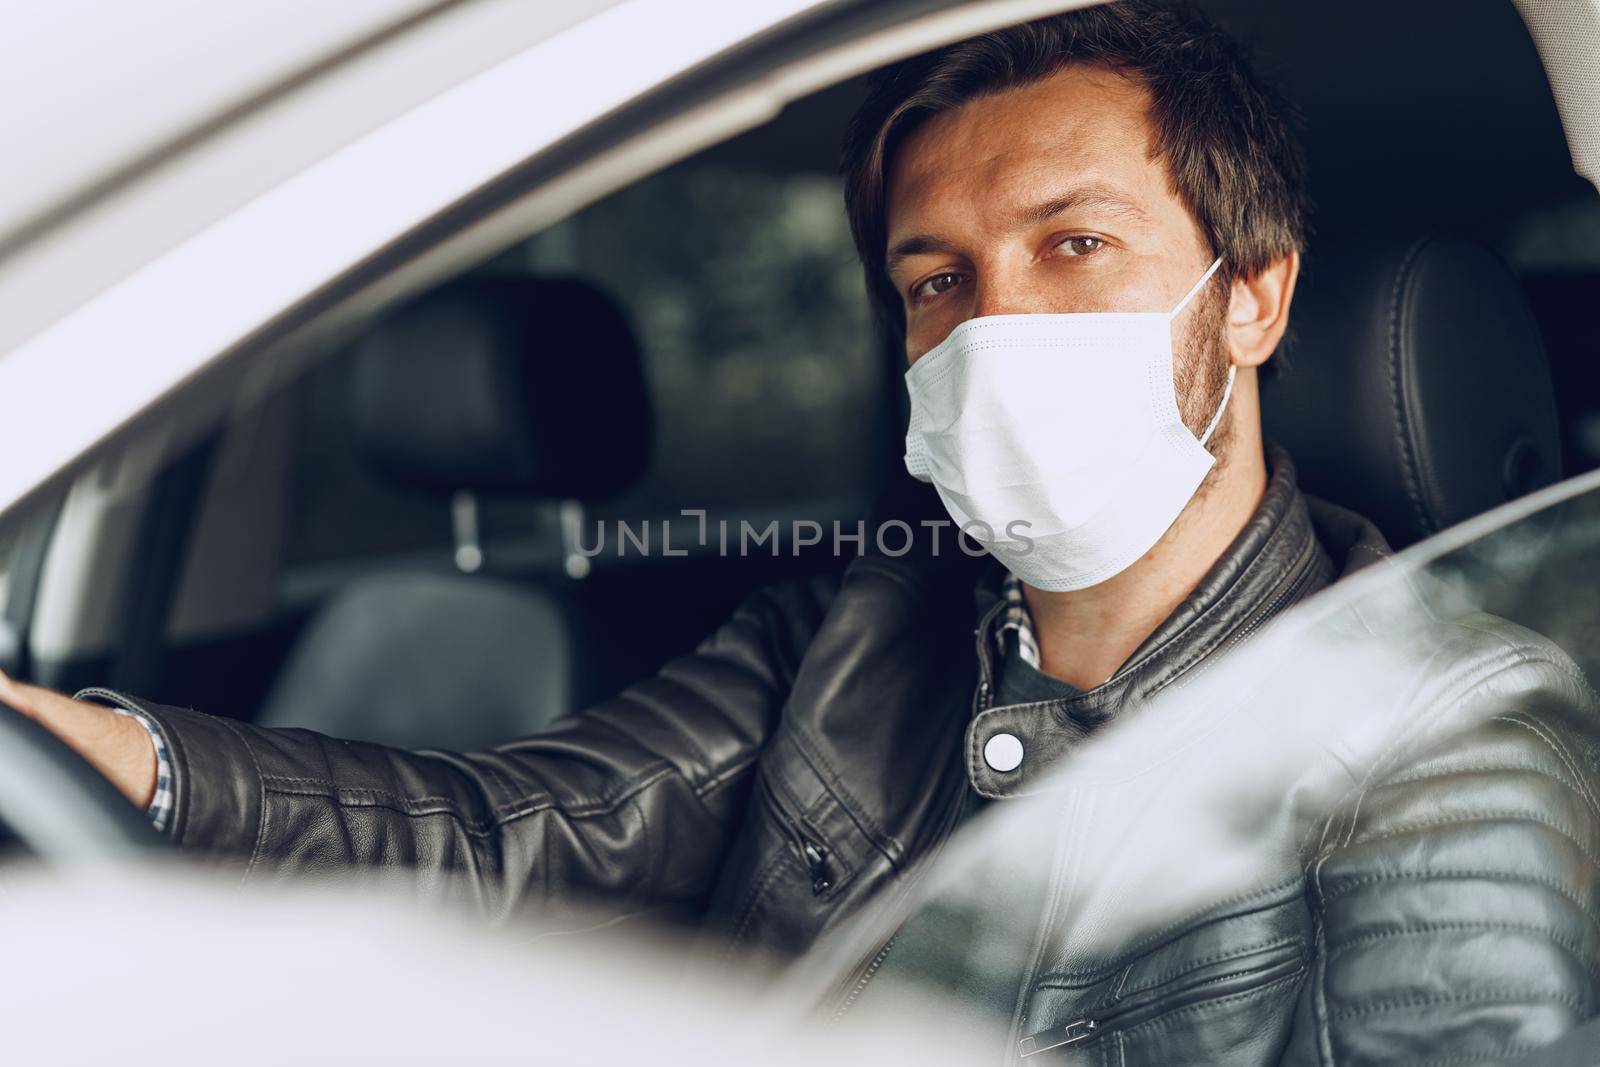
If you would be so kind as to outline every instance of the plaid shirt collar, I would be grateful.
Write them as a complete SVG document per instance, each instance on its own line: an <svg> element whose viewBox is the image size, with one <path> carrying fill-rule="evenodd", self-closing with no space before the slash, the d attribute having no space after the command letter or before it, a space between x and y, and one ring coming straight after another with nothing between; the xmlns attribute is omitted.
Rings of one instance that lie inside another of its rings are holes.
<svg viewBox="0 0 1600 1067"><path fill-rule="evenodd" d="M1015 633L1018 653L1021 659L1036 670L1040 668L1040 659L1035 632L1030 613L1023 595L1022 583L1016 576L1007 572L1000 589L1004 606L1001 611L995 637L998 654L1003 658L1007 652L1006 639L1008 634Z"/></svg>

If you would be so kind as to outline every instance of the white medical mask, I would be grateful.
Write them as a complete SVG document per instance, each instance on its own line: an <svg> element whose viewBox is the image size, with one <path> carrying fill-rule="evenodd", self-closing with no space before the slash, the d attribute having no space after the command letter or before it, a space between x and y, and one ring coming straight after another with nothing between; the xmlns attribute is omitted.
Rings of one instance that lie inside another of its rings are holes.
<svg viewBox="0 0 1600 1067"><path fill-rule="evenodd" d="M1131 565L1155 545L1192 498L1216 460L1204 447L1226 408L1235 376L1231 365L1222 403L1199 439L1182 422L1174 389L1171 324L1221 265L1219 257L1171 313L996 314L967 320L906 372L912 407L904 461L911 475L934 485L954 521L1024 582L1045 591L1077 590L1101 583Z"/></svg>

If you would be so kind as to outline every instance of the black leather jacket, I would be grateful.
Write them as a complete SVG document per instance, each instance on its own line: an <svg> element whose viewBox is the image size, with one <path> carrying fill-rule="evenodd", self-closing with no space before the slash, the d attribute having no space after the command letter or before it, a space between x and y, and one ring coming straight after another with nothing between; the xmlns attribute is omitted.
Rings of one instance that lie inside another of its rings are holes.
<svg viewBox="0 0 1600 1067"><path fill-rule="evenodd" d="M974 614L971 560L862 556L837 575L759 592L688 658L544 734L473 754L399 751L292 730L272 731L100 691L88 694L145 710L164 733L174 765L175 807L168 831L182 847L244 858L250 878L356 867L414 869L419 892L466 890L490 916L532 904L598 899L625 913L672 912L700 916L729 943L797 953L898 882L949 835L969 789L999 800L1040 789L1042 772L1104 721L1193 679L1242 639L1334 579L1388 553L1375 529L1353 514L1302 497L1281 454L1259 512L1198 588L1108 682L1066 702L991 708L985 615L999 606L983 582ZM1361 774L1279 878L1095 956L1080 952L1070 914L1046 914L1037 957L1025 962L1009 1055L1099 1063L1319 1063L1458 1062L1538 1046L1595 1011L1600 934L1600 809L1595 802L1600 731L1587 687L1562 654L1522 630L1489 622L1480 627L1439 626L1426 666L1495 696L1498 716L1463 731L1432 731L1424 745ZM983 742L1000 729L1020 737L1026 754L1020 769L1001 775L982 760ZM847 1006L871 966L842 995Z"/></svg>

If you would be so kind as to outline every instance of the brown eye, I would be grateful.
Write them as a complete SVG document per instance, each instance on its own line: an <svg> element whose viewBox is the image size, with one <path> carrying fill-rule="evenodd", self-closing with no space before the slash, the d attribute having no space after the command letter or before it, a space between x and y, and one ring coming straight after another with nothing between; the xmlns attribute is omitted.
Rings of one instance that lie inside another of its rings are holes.
<svg viewBox="0 0 1600 1067"><path fill-rule="evenodd" d="M1090 255L1099 250L1105 244L1102 239L1090 236L1075 236L1063 241L1058 247L1068 255L1073 257Z"/></svg>
<svg viewBox="0 0 1600 1067"><path fill-rule="evenodd" d="M926 299L939 295L958 284L962 279L962 275L952 272L944 272L926 278L915 287L912 294L914 299Z"/></svg>

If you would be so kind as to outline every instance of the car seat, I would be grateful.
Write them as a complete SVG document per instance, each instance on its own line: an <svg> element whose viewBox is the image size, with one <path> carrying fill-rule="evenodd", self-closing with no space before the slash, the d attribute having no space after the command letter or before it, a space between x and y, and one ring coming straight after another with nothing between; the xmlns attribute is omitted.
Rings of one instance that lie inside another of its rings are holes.
<svg viewBox="0 0 1600 1067"><path fill-rule="evenodd" d="M1289 317L1292 334L1262 392L1263 434L1290 452L1304 490L1354 510L1376 523L1394 547L1400 548L1557 480L1561 475L1559 426L1549 366L1540 333L1515 276L1493 252L1468 240L1426 232L1397 238L1358 235L1313 247Z"/></svg>
<svg viewBox="0 0 1600 1067"><path fill-rule="evenodd" d="M379 573L349 582L318 611L292 649L257 719L262 725L306 727L341 737L408 747L478 748L534 733L574 707L581 650L571 605L557 585L541 587L479 572L485 556L477 531L476 501L491 493L585 502L605 498L631 485L649 462L651 418L638 347L618 307L594 286L572 279L486 278L455 283L416 300L378 325L354 351L350 416L358 447L381 474L436 494L455 517L457 573L412 568Z"/></svg>

